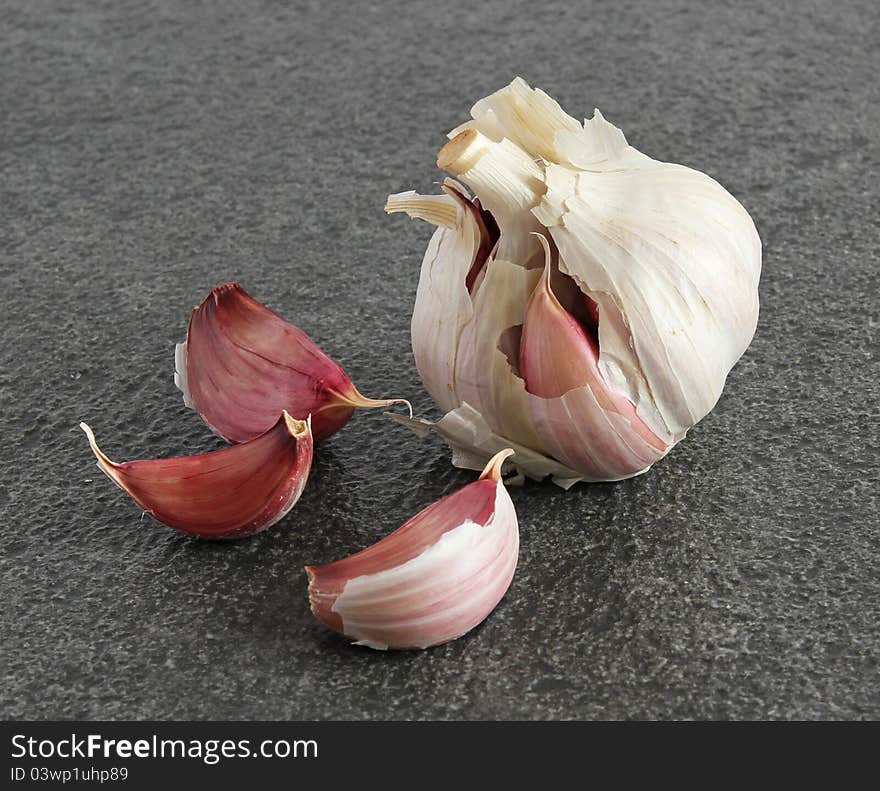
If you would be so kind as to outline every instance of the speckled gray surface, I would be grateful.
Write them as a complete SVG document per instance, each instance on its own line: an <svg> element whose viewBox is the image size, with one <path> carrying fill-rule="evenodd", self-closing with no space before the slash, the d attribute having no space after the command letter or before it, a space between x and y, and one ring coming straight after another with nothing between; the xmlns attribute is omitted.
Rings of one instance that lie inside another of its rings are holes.
<svg viewBox="0 0 880 791"><path fill-rule="evenodd" d="M95 2L75 4L6 0L0 9L0 226L2 457L2 716L21 718L863 718L880 716L880 530L877 523L878 339L879 10L875 2L653 3L364 3L356 10L334 2L266 3ZM703 168L721 181L751 210L765 243L761 322L755 343L732 375L718 408L651 474L615 485L582 486L566 494L549 484L513 490L523 532L520 568L507 598L487 622L459 642L423 653L383 654L354 647L319 627L308 612L303 563L326 561L371 543L417 510L473 476L451 469L439 440L421 441L377 414L363 414L321 448L309 487L293 514L263 536L233 544L202 544L152 522L96 471L77 423L88 418L111 457L126 458L193 452L219 446L173 389L171 355L191 309L214 284L233 278L307 330L344 364L365 393L409 396L420 414L434 414L414 372L407 326L428 228L381 212L387 192L431 186L443 132L464 118L471 103L517 75L548 91L577 115L598 106L647 154Z"/></svg>

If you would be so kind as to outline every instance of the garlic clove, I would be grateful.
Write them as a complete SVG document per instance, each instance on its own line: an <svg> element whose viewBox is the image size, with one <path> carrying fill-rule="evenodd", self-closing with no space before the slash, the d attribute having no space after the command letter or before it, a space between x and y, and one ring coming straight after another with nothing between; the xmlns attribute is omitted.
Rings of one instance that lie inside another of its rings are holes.
<svg viewBox="0 0 880 791"><path fill-rule="evenodd" d="M519 447L527 446L541 455L542 445L529 414L524 384L510 363L509 346L518 347L517 331L522 322L523 308L539 276L539 270L525 267L541 249L536 239L527 234L518 248L525 252L519 257L510 243L503 248L493 214L483 208L482 201L470 201L455 182L446 179L445 196L421 196L409 191L388 197L386 212L402 212L439 226L424 256L412 324L412 344L419 373L433 399L446 414L466 404L488 419L492 432L499 437L517 436ZM486 182L495 188L483 192L489 207L505 204L524 221L535 223L528 207L540 198L534 191L535 163L472 132L444 147L438 158L441 164L471 180L471 186ZM450 198L460 203L455 228L449 230L444 208ZM509 158L516 173L506 177L505 164ZM493 450L511 446L503 438ZM503 255L519 259L515 263Z"/></svg>
<svg viewBox="0 0 880 791"><path fill-rule="evenodd" d="M515 509L501 478L501 467L513 451L505 448L488 462L479 480L427 507L390 535L357 554L323 566L307 566L311 610L329 628L353 639L356 643L379 649L404 649L425 648L456 639L483 621L495 608L509 587L517 564L519 539Z"/></svg>
<svg viewBox="0 0 880 791"><path fill-rule="evenodd" d="M145 511L164 524L195 536L217 539L240 538L260 532L282 519L297 502L305 486L312 462L313 442L309 420L297 420L284 411L273 426L260 436L235 446L199 455L166 459L113 462L100 450L90 427L82 422L80 426L87 436L99 468L122 489Z"/></svg>
<svg viewBox="0 0 880 791"><path fill-rule="evenodd" d="M493 432L503 437L516 437L519 444L541 451L543 445L530 416L525 385L514 366L518 353L518 331L523 322L523 308L540 275L538 269L527 269L504 260L493 260L487 270L483 284L473 297L474 316L462 329L457 352L455 376L456 390L462 402L470 405L486 418ZM511 447L508 442L501 447Z"/></svg>
<svg viewBox="0 0 880 791"><path fill-rule="evenodd" d="M616 481L640 475L669 452L672 446L664 446L659 438L653 437L632 421L614 410L606 407L596 390L589 386L572 389L557 399L545 399L529 395L529 407L533 421L541 435L546 454L578 472L582 481Z"/></svg>
<svg viewBox="0 0 880 791"><path fill-rule="evenodd" d="M564 169L550 164L547 169L548 190L535 212L546 226L559 252L559 269L597 292L601 311L608 307L619 313L619 321L606 322L599 332L603 374L615 390L626 393L655 434L677 441L713 408L719 398L728 373L750 343L756 327L758 312L757 280L760 272L761 244L753 223L737 201L710 177L688 168L645 159L645 163L632 163L604 172L581 172L575 181L557 176Z"/></svg>
<svg viewBox="0 0 880 791"><path fill-rule="evenodd" d="M541 235L540 240L545 252L544 272L526 307L520 349L519 368L529 394L529 408L538 431L552 455L591 478L611 480L629 476L643 471L668 451L668 444L654 434L638 415L632 401L608 387L599 369L599 343L557 300L551 286L552 252L546 238ZM577 426L569 415L579 415Z"/></svg>
<svg viewBox="0 0 880 791"><path fill-rule="evenodd" d="M553 291L550 280L553 270L549 245L544 236L539 237L545 248L546 259L542 276L530 297L525 310L519 354L519 369L528 392L543 398L556 398L573 389L602 381L598 371L598 343L560 303Z"/></svg>
<svg viewBox="0 0 880 791"><path fill-rule="evenodd" d="M462 329L473 317L470 294L497 238L482 219L482 212L465 195L461 186L447 178L442 196L423 196L411 191L389 196L385 208L386 213L405 213L412 217L426 220L437 227L425 253L416 296L417 309L413 313L411 332L414 357L419 374L431 397L446 412L460 405L455 383L456 356Z"/></svg>
<svg viewBox="0 0 880 791"><path fill-rule="evenodd" d="M185 343L178 345L175 356L176 382L183 392L185 404L195 408L212 431L229 442L242 442L257 436L272 427L283 409L301 420L311 415L314 440L326 438L346 424L356 408L378 408L407 402L401 399L375 400L362 396L339 364L326 355L311 338L249 295L236 282L215 287L201 305L193 310Z"/></svg>
<svg viewBox="0 0 880 791"><path fill-rule="evenodd" d="M665 450L668 444L655 435L636 413L635 407L629 399L611 389L605 381L599 367L600 348L597 337L586 330L577 319L562 306L556 297L551 286L552 253L545 236L538 236L545 252L545 266L543 275L527 303L520 346L519 370L529 393L544 399L557 398L574 389L589 386L600 406L607 411L621 415L645 441L660 450ZM599 327L599 315L596 303L591 300L584 305L589 318Z"/></svg>

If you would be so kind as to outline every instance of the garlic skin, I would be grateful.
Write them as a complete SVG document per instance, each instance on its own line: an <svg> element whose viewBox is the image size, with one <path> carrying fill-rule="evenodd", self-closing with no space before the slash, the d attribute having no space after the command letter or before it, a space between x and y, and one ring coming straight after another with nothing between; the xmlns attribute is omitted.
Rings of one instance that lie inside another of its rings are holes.
<svg viewBox="0 0 880 791"><path fill-rule="evenodd" d="M145 511L164 524L200 538L223 539L240 538L260 532L282 519L298 501L306 484L312 463L313 443L309 420L301 421L284 412L267 432L251 440L235 446L199 455L166 459L113 462L100 450L90 427L83 422L79 425L86 434L100 469Z"/></svg>
<svg viewBox="0 0 880 791"><path fill-rule="evenodd" d="M441 409L448 411L459 405L455 390L455 367L460 328L471 320L473 313L466 283L468 275L477 258L483 236L470 201L465 195L464 188L448 179L444 182L444 196L419 196L412 192L390 196L385 207L387 213L403 212L436 225L437 229L424 256L416 299L423 309L413 313L412 324L413 352L419 374L428 392Z"/></svg>
<svg viewBox="0 0 880 791"><path fill-rule="evenodd" d="M314 440L328 437L347 423L356 408L378 408L407 402L401 399L375 400L362 396L342 368L302 331L254 299L237 282L216 286L201 305L192 311L186 342L177 345L175 352L175 383L182 392L185 404L196 410L214 433L230 443L244 442L261 434L274 425L283 409L301 420L311 415Z"/></svg>
<svg viewBox="0 0 880 791"><path fill-rule="evenodd" d="M384 539L359 553L323 566L307 566L311 610L329 628L373 649L422 649L456 639L483 621L495 608L511 584L518 558L519 536L516 513L501 477L501 467L514 450L505 449L490 459L479 480L432 504Z"/></svg>
<svg viewBox="0 0 880 791"><path fill-rule="evenodd" d="M615 480L642 473L674 446L718 401L728 372L749 345L757 324L761 242L747 211L715 180L689 167L656 161L628 145L622 132L596 111L583 125L566 114L553 99L518 79L473 106L473 119L454 130L437 163L472 191L497 223L500 234L473 290L461 289L461 277L475 244L465 249L440 242L463 230L466 211L457 213L457 226L436 231L421 269L431 288L419 289L413 315L413 345L424 382L447 417L437 424L400 420L418 430L430 429L446 437L457 457L471 467L502 446L525 446L531 453L516 453L519 472L539 479L555 461L568 470L550 473L563 486L578 480ZM571 370L590 370L589 382L568 382L563 393L546 388L553 375L548 362L541 374L515 350L517 335L528 334L523 322L532 324L530 346L562 364L567 354L578 355ZM549 313L528 323L527 308L536 292L550 288L562 309L555 326ZM598 346L598 357L572 334L555 332L567 322L582 326L584 338ZM434 383L442 369L447 391L439 400ZM408 192L409 214L417 217L419 196ZM469 447L464 435L470 432L481 441ZM439 424L455 426L453 434Z"/></svg>

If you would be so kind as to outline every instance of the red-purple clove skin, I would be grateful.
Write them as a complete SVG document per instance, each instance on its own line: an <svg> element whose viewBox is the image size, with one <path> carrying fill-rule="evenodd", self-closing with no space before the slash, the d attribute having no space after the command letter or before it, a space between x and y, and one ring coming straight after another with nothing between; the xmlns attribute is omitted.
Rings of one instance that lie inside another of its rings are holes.
<svg viewBox="0 0 880 791"><path fill-rule="evenodd" d="M249 536L270 527L286 515L299 499L306 483L312 463L313 443L308 421L297 420L284 412L268 431L251 440L235 446L199 455L166 459L113 462L98 447L91 429L84 423L79 424L87 435L100 469L131 496L142 509L164 524L195 536L214 539L228 539Z"/></svg>
<svg viewBox="0 0 880 791"><path fill-rule="evenodd" d="M291 324L252 297L236 282L215 287L201 305L193 309L183 356L178 351L178 378L187 403L194 407L213 431L228 442L243 442L261 434L274 424L283 409L300 420L311 414L314 440L326 438L346 424L357 407L385 407L402 401L369 399L360 394L344 370L299 328Z"/></svg>
<svg viewBox="0 0 880 791"><path fill-rule="evenodd" d="M450 188L447 194L451 195L471 212L480 231L480 244L465 280L465 285L469 293L473 293L477 280L484 270L498 242L500 234L497 224L492 214L483 208L478 198L472 200L455 189Z"/></svg>

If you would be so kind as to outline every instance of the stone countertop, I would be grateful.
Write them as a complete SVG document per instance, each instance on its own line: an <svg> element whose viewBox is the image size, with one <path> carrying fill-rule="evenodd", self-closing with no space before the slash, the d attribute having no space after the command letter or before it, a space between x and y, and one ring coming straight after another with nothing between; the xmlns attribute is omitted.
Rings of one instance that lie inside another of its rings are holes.
<svg viewBox="0 0 880 791"><path fill-rule="evenodd" d="M880 716L880 529L878 525L878 191L880 103L875 2L520 4L371 3L351 12L332 2L176 4L104 0L69 10L24 0L8 0L0 11L0 279L4 300L0 373L3 681L3 718L465 719L652 718L867 718ZM532 483L511 492L520 514L522 549L516 580L495 614L463 639L426 652L387 654L356 647L321 628L308 611L303 564L329 561L370 544L424 506L474 477L451 467L439 439L420 440L376 413L362 415L320 448L310 484L295 511L265 535L231 544L200 543L153 522L97 472L77 421L89 420L110 457L123 459L204 451L221 445L182 403L172 381L174 343L184 336L188 314L214 284L233 279L306 330L345 366L364 393L410 396L418 414L437 417L416 376L409 344L409 318L428 227L381 211L387 192L433 188L436 151L473 102L520 74L578 116L600 107L637 147L658 158L690 164L720 179L751 211L764 241L759 332L714 411L651 473L622 483L561 489Z"/></svg>

